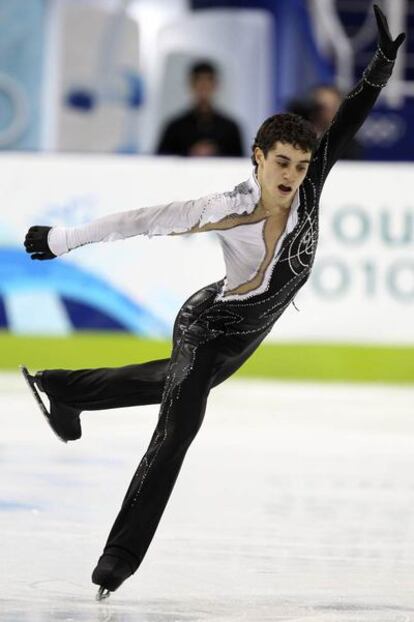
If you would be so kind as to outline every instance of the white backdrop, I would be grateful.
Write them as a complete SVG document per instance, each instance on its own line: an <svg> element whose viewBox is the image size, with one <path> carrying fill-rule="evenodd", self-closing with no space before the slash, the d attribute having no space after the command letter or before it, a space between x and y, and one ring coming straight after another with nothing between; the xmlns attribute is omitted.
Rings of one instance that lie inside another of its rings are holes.
<svg viewBox="0 0 414 622"><path fill-rule="evenodd" d="M414 165L339 163L330 175L322 195L321 210L321 238L312 278L295 300L300 312L291 306L275 326L270 338L275 340L296 341L414 344L414 203L411 190L414 177ZM25 231L31 224L73 225L113 212L198 197L211 192L228 190L251 174L249 160L196 160L137 158L113 156L58 156L2 155L0 183L0 258L8 257L1 249L21 249ZM147 238L141 237L113 243L85 247L51 263L64 262L103 279L111 287L127 296L170 326L180 305L193 291L224 276L224 265L219 246L213 233L172 237ZM9 312L9 328L17 332L55 332L66 332L71 329L67 323L25 322L25 329L15 320L8 299L30 289L30 279L10 286L11 270L0 267L0 293ZM42 318L47 317L47 309L42 308ZM157 329L147 332L156 336ZM32 308L33 319L37 312Z"/></svg>

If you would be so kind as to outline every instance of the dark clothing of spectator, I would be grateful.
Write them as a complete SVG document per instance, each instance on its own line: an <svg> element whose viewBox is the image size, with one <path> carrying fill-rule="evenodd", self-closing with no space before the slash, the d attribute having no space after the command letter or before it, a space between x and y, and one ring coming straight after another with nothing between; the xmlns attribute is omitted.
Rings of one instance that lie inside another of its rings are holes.
<svg viewBox="0 0 414 622"><path fill-rule="evenodd" d="M239 157L244 156L239 128L234 121L215 110L205 113L193 109L173 119L167 124L161 137L157 151L158 155L173 155L188 156L193 155L192 148L199 143L208 143L211 147L212 155L227 157Z"/></svg>

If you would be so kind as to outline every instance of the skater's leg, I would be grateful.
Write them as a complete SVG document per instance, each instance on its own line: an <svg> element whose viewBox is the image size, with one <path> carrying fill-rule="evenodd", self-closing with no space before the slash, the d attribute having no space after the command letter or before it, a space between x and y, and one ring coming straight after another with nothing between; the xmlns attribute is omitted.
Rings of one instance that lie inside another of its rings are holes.
<svg viewBox="0 0 414 622"><path fill-rule="evenodd" d="M128 490L119 514L110 533L104 552L93 574L93 582L113 591L131 574L138 568L148 548L171 493L186 453L202 422L211 383L211 374L217 353L214 347L208 343L202 344L203 338L194 326L186 332L185 336L174 349L166 381L158 423L146 453L139 465Z"/></svg>
<svg viewBox="0 0 414 622"><path fill-rule="evenodd" d="M212 387L216 387L230 377L240 368L259 346L266 336L268 332L262 333L252 337L249 342L243 345L241 352L232 356L227 355L219 352L213 372Z"/></svg>
<svg viewBox="0 0 414 622"><path fill-rule="evenodd" d="M53 369L40 372L41 389L54 399L81 411L90 410L99 410L129 406L160 403L169 363L169 358L117 368L110 368L73 370ZM185 329L194 319L194 315L210 304L220 287L220 283L214 283L193 294L182 306L175 321L173 332L173 343L176 343L179 333Z"/></svg>
<svg viewBox="0 0 414 622"><path fill-rule="evenodd" d="M82 410L100 410L130 406L161 403L162 393L169 363L169 359L159 360L116 368L106 368L75 370L65 370L61 369L45 370L41 375L42 388L51 397L61 402Z"/></svg>
<svg viewBox="0 0 414 622"><path fill-rule="evenodd" d="M29 386L49 424L57 436L65 442L79 439L82 433L80 415L83 410L90 410L112 408L116 407L160 403L169 359L118 368L109 368L71 371L67 370L50 370L39 373L33 376L28 373L26 368L22 365L22 371ZM46 392L49 402L49 406L42 397L40 391Z"/></svg>
<svg viewBox="0 0 414 622"><path fill-rule="evenodd" d="M161 403L162 395L170 359L159 360L115 368L105 368L78 370L47 370L42 373L42 387L48 395L60 402L81 410L96 410ZM232 357L222 356L218 358L215 365L213 386L216 386L232 375L250 356L263 340L264 336L259 335L244 349L242 354ZM186 326L190 317L188 306L184 306L177 318L182 328ZM178 321L174 329L174 341L177 341Z"/></svg>
<svg viewBox="0 0 414 622"><path fill-rule="evenodd" d="M50 414L47 418L54 431L63 440L75 440L81 436L80 413L85 410L99 410L129 406L161 403L169 363L170 359L161 360L115 368L88 369L82 370L68 370L58 369L41 371L29 379L37 389L46 393L50 401ZM173 337L176 343L177 335L193 322L196 314L210 303L218 291L220 285L216 283L197 292L183 305L175 321Z"/></svg>

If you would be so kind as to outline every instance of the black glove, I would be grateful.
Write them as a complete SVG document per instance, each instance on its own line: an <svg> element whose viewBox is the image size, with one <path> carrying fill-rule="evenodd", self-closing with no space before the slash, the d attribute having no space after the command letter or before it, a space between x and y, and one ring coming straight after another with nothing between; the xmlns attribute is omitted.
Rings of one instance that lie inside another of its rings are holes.
<svg viewBox="0 0 414 622"><path fill-rule="evenodd" d="M391 61L396 60L397 52L406 37L405 33L401 33L393 42L389 29L386 17L377 4L373 6L378 28L379 46L384 55Z"/></svg>
<svg viewBox="0 0 414 622"><path fill-rule="evenodd" d="M25 238L24 245L27 253L31 254L31 259L36 259L41 260L52 259L56 257L49 248L47 240L49 231L51 230L51 227L43 226L32 226L28 231Z"/></svg>

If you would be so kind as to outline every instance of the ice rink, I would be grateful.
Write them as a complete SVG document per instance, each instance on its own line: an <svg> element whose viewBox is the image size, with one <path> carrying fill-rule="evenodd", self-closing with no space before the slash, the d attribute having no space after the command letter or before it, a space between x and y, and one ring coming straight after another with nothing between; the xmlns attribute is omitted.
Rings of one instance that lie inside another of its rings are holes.
<svg viewBox="0 0 414 622"><path fill-rule="evenodd" d="M225 622L305 621L310 622L414 622L414 388L260 382L232 379L212 392L203 427L190 449L173 494L145 560L138 572L107 600L98 604L90 577L133 472L150 439L157 415L157 407L83 414L83 439L66 445L58 441L40 415L22 379L17 374L1 374L0 379L1 452L1 533L0 622Z"/></svg>

